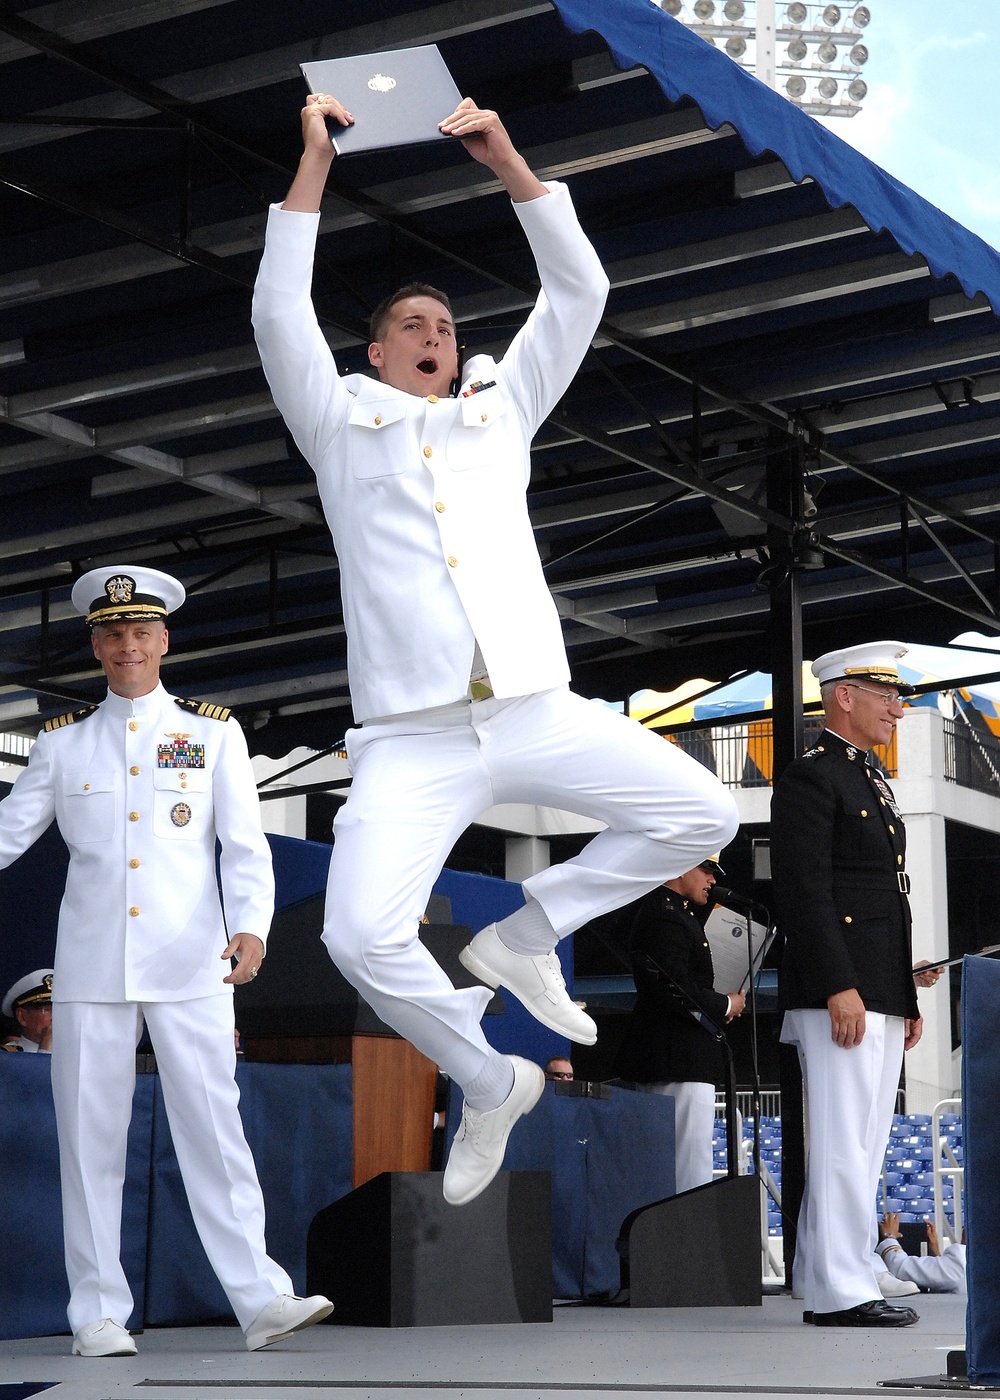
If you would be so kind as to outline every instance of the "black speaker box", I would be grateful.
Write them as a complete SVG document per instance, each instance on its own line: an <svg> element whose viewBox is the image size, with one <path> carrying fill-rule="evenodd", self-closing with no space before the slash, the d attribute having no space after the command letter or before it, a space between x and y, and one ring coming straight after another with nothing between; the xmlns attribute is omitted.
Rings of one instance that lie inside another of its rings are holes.
<svg viewBox="0 0 1000 1400"><path fill-rule="evenodd" d="M318 1213L313 1220L307 1236L307 1294L323 1293L336 1304L330 1323L391 1327L552 1321L551 1186L549 1172L501 1172L482 1195L462 1207L449 1206L442 1196L442 1173L384 1172Z"/></svg>
<svg viewBox="0 0 1000 1400"><path fill-rule="evenodd" d="M628 1288L630 1307L760 1306L762 1299L760 1184L756 1175L719 1180L640 1208L626 1218L617 1244L622 1257L622 1288Z"/></svg>

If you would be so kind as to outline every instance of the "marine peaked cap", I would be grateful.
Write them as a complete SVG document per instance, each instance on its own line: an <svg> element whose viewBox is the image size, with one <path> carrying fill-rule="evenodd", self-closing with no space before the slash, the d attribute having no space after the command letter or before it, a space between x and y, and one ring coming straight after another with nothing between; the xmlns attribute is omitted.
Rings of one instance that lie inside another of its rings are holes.
<svg viewBox="0 0 1000 1400"><path fill-rule="evenodd" d="M183 585L172 576L155 569L132 565L111 565L89 571L76 581L72 590L72 603L90 625L148 619L163 620L183 604L186 595Z"/></svg>
<svg viewBox="0 0 1000 1400"><path fill-rule="evenodd" d="M898 663L908 652L906 645L895 641L877 641L829 652L817 658L811 665L812 673L822 685L834 681L870 681L895 687L901 694L911 694L914 687L899 676Z"/></svg>

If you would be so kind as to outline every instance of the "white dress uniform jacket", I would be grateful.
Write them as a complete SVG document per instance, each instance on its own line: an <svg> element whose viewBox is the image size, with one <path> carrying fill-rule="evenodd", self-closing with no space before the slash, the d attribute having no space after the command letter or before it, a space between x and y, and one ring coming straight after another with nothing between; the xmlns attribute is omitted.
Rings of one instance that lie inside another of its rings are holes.
<svg viewBox="0 0 1000 1400"><path fill-rule="evenodd" d="M273 910L273 879L269 847L261 829L258 801L244 735L235 720L219 721L183 707L161 687L133 701L110 693L94 712L39 735L26 769L0 808L0 869L14 861L55 819L71 856L59 921L53 980L54 1002L177 1001L232 992L222 981L220 957L231 933L248 932L266 940ZM216 837L222 845L220 869L225 919L216 878Z"/></svg>
<svg viewBox="0 0 1000 1400"><path fill-rule="evenodd" d="M479 355L467 363L460 396L435 400L411 395L362 374L340 377L311 305L310 284L319 216L272 207L254 301L254 327L264 369L277 406L316 477L340 564L351 695L357 721L444 705L466 697L477 640L498 699L527 694L567 683L569 675L557 612L544 579L526 506L532 435L568 387L599 322L609 282L579 224L566 186L553 182L546 196L513 205L535 256L543 291L501 362Z"/></svg>

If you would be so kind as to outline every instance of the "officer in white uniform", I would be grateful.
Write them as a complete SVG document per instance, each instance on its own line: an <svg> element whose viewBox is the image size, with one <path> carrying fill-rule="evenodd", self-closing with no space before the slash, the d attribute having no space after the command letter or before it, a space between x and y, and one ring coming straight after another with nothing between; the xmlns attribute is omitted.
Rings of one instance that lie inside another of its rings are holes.
<svg viewBox="0 0 1000 1400"><path fill-rule="evenodd" d="M813 748L786 768L775 785L771 807L771 859L777 926L785 941L779 988L784 1015L781 1040L796 1045L804 1080L808 1156L805 1192L799 1217L795 1266L805 1302L804 1320L821 1326L901 1327L918 1321L910 1307L894 1308L882 1299L871 1262L873 1204L891 1125L904 1051L918 1042L922 1028L914 984L933 985L935 970L913 976L905 826L889 784L869 750L889 744L904 710L900 697L911 690L897 668L906 647L886 640L827 653L813 662L825 708L825 727Z"/></svg>
<svg viewBox="0 0 1000 1400"><path fill-rule="evenodd" d="M51 1009L53 968L40 968L19 979L7 992L0 1007L4 1016L16 1020L21 1030L20 1036L10 1039L2 1046L4 1050L29 1053L51 1053Z"/></svg>
<svg viewBox="0 0 1000 1400"><path fill-rule="evenodd" d="M445 857L464 828L494 802L532 802L582 812L608 824L578 857L526 880L527 903L510 918L481 931L461 956L467 968L492 987L502 983L542 1022L579 1043L594 1043L597 1027L568 997L553 948L562 936L696 865L731 839L737 827L735 804L713 775L660 737L571 693L559 618L544 578L526 505L531 438L571 382L601 317L609 282L579 225L565 185L537 181L496 116L466 99L440 126L494 173L509 193L534 255L544 290L501 361L477 355L460 372L450 305L443 293L419 283L401 290L373 315L369 359L379 378L339 375L309 300L318 213L333 153L325 117L347 125L354 119L333 96L314 93L302 113L304 152L284 205L272 208L254 302L254 327L265 371L279 409L315 473L339 561L354 717L362 726L346 735L353 790L336 823L324 940L338 966L382 1017L463 1086L466 1108L443 1178L445 1197L457 1205L478 1195L499 1168L509 1129L536 1102L545 1081L539 1066L492 1051L479 1025L489 992L455 988L417 939L418 922Z"/></svg>
<svg viewBox="0 0 1000 1400"><path fill-rule="evenodd" d="M25 770L0 808L0 869L15 860L55 819L71 855L58 926L54 969L52 1079L59 1141L66 1258L74 1355L133 1355L136 1346L125 1328L134 1303L120 1262L120 1231L127 1134L135 1080L135 1048L145 1020L155 1051L171 1133L195 1225L253 1351L329 1314L328 1299L295 1299L288 1274L265 1253L263 1200L237 1107L232 985L257 975L273 911L273 875L245 739L225 708L170 696L159 682L160 661L169 644L164 618L185 600L180 582L155 570L124 566L93 570L75 583L72 602L92 626L93 647L110 684L105 701L46 722ZM218 838L222 902L215 877Z"/></svg>

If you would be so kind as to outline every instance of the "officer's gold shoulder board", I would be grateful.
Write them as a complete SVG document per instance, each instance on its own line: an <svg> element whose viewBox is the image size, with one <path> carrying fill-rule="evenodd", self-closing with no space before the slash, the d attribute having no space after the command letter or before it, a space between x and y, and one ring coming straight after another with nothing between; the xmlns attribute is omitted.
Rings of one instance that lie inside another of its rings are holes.
<svg viewBox="0 0 1000 1400"><path fill-rule="evenodd" d="M46 720L44 724L44 732L49 733L84 720L97 711L98 706L92 705Z"/></svg>
<svg viewBox="0 0 1000 1400"><path fill-rule="evenodd" d="M232 713L231 709L207 702L200 702L196 700L175 697L175 703L183 709L201 716L220 721L227 721Z"/></svg>

